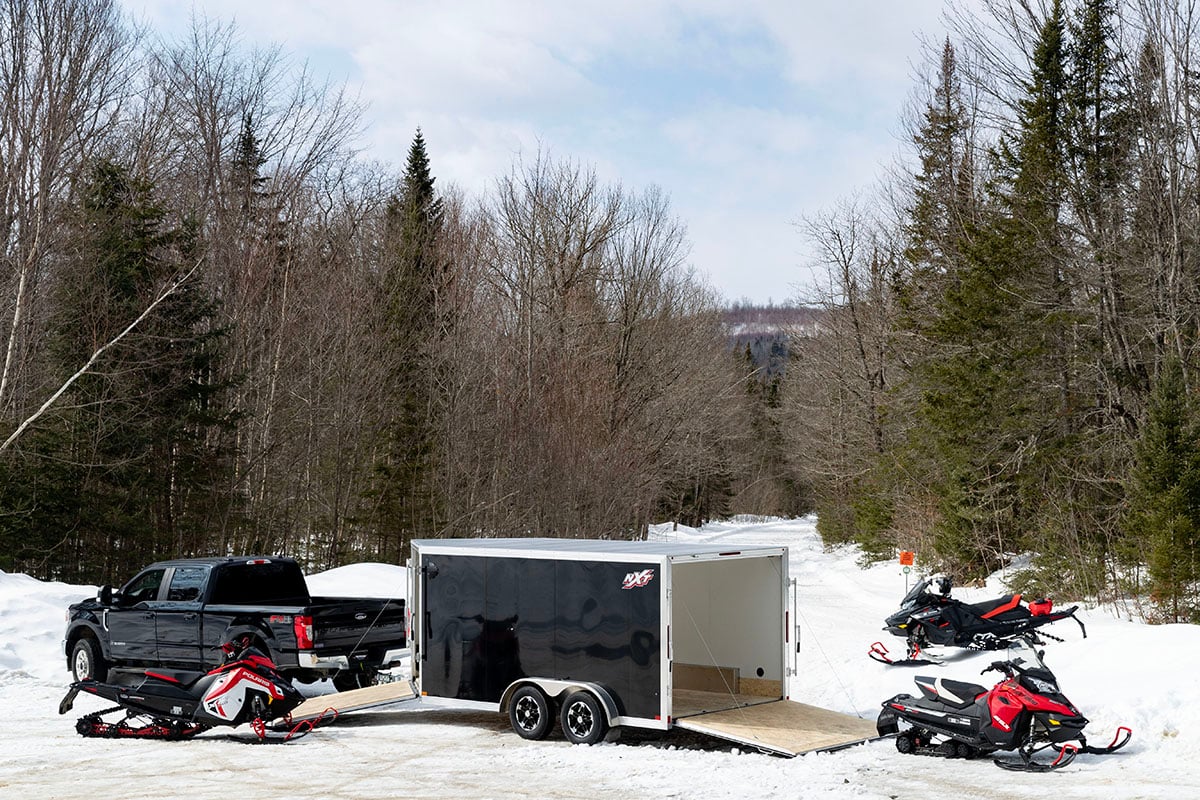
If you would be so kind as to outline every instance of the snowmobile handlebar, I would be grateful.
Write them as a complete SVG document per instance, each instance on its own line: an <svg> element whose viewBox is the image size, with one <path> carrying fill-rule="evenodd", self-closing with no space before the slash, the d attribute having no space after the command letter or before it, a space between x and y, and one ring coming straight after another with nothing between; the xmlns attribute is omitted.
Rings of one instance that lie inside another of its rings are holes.
<svg viewBox="0 0 1200 800"><path fill-rule="evenodd" d="M1012 677L1022 670L1012 661L995 661L981 671L981 675L991 671L996 671L1004 673L1008 677Z"/></svg>

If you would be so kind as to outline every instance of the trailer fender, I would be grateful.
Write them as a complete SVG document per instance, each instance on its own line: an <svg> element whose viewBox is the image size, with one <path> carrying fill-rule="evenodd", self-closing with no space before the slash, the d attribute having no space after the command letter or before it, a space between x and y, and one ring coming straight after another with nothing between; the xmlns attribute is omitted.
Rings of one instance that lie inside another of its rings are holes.
<svg viewBox="0 0 1200 800"><path fill-rule="evenodd" d="M595 697L604 710L607 723L611 726L619 716L618 708L611 694L603 686L591 682L569 681L532 677L520 678L508 686L502 695L500 703L500 712L507 712L512 695L520 688L527 685L537 686L550 698L560 701L574 691L587 691Z"/></svg>

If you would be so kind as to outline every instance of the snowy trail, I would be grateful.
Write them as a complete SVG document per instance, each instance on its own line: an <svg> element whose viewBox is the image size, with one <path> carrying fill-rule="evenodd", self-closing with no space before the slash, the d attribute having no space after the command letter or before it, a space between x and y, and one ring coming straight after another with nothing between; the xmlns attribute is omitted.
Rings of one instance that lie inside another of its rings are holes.
<svg viewBox="0 0 1200 800"><path fill-rule="evenodd" d="M527 742L511 732L501 715L450 709L428 702L352 716L289 745L251 746L214 731L188 743L86 740L73 732L76 716L102 707L96 698L80 698L75 712L63 718L55 712L68 680L60 648L65 606L95 589L43 583L0 572L0 701L7 719L0 731L0 797L75 800L254 797L365 800L403 796L422 798L854 798L858 800L926 800L930 798L1033 800L1087 798L1200 798L1200 780L1192 772L1200 751L1192 710L1200 707L1200 683L1191 676L1200 658L1200 627L1150 626L1122 621L1105 608L1084 612L1090 638L1081 640L1077 629L1059 624L1053 632L1067 640L1047 647L1047 658L1067 693L1091 720L1089 735L1103 745L1118 723L1134 727L1134 741L1120 754L1108 757L1080 756L1072 766L1051 775L1008 774L987 762L901 756L887 740L840 752L787 760L744 751L690 735L630 735L620 743L576 748L557 735L544 742ZM661 526L653 535L670 540L789 546L790 575L798 579L801 635L800 673L790 686L792 698L872 719L883 699L910 688L913 675L932 670L949 677L980 682L979 671L995 654L972 654L918 670L883 667L864 654L904 591L904 577L893 563L859 570L854 548L824 551L811 520L753 521L714 524L699 530ZM314 591L327 594L395 594L404 574L399 567L373 564L346 567L311 578ZM954 590L965 599L982 599L1000 590Z"/></svg>

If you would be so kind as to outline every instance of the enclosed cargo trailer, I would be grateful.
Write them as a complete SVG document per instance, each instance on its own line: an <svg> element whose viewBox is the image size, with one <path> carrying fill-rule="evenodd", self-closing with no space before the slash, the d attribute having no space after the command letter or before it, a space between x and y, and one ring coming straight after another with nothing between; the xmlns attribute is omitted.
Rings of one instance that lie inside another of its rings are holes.
<svg viewBox="0 0 1200 800"><path fill-rule="evenodd" d="M508 713L514 731L530 740L545 737L557 722L570 741L589 744L622 727L657 729L688 728L784 755L843 746L875 737L874 723L789 701L786 678L796 669L789 600L788 551L783 547L722 548L684 543L545 539L429 539L413 541L409 581L414 679L421 693Z"/></svg>

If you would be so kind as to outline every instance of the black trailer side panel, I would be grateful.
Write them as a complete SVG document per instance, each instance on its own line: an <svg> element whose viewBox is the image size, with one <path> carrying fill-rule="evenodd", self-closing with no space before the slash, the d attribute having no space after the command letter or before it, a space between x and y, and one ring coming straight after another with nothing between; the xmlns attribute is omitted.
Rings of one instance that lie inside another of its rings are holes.
<svg viewBox="0 0 1200 800"><path fill-rule="evenodd" d="M621 715L654 719L660 712L660 631L659 577L652 565L608 562L560 561L556 563L557 602L560 615L557 620L555 645L557 678L596 682L604 686L613 694ZM645 574L648 569L655 577L638 587L624 588L627 576Z"/></svg>
<svg viewBox="0 0 1200 800"><path fill-rule="evenodd" d="M572 561L517 557L483 557L434 554L422 557L426 643L423 653L422 688L429 695L498 703L505 688L521 676L594 682L610 690L621 715L652 718L660 714L660 579L654 564ZM640 581L627 581L630 574L642 577Z"/></svg>
<svg viewBox="0 0 1200 800"><path fill-rule="evenodd" d="M485 564L485 630L490 633L481 650L487 684L481 699L490 702L498 701L504 691L514 680L530 675L547 675L554 667L553 655L555 578L554 562L536 560L501 558L479 558Z"/></svg>

